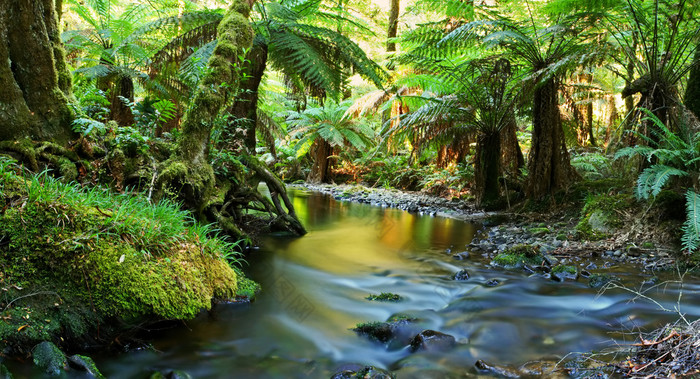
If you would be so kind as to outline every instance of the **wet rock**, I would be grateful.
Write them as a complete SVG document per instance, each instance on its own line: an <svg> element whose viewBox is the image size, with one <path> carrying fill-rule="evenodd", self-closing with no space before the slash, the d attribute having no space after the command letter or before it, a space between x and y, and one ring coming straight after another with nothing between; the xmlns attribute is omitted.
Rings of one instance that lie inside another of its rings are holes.
<svg viewBox="0 0 700 379"><path fill-rule="evenodd" d="M497 279L491 279L487 281L486 281L484 285L488 287L494 287L499 285L500 283L501 282Z"/></svg>
<svg viewBox="0 0 700 379"><path fill-rule="evenodd" d="M464 260L469 259L470 255L469 252L465 251L453 255L452 257L455 259L460 260Z"/></svg>
<svg viewBox="0 0 700 379"><path fill-rule="evenodd" d="M366 337L371 340L384 344L390 349L397 348L401 348L409 343L415 333L418 326L413 324L419 320L401 313L392 316L385 322L376 322L360 323L353 329L358 335Z"/></svg>
<svg viewBox="0 0 700 379"><path fill-rule="evenodd" d="M612 281L617 280L617 277L614 276L609 274L594 274L589 277L589 281L588 286L591 288L596 288L594 289L600 288Z"/></svg>
<svg viewBox="0 0 700 379"><path fill-rule="evenodd" d="M521 376L519 372L513 368L491 365L487 363L482 360L477 360L475 366L480 373L504 378L520 378Z"/></svg>
<svg viewBox="0 0 700 379"><path fill-rule="evenodd" d="M68 363L70 367L76 370L85 372L89 377L98 378L105 378L98 369L96 365L93 360L89 357L81 355L76 355L68 357Z"/></svg>
<svg viewBox="0 0 700 379"><path fill-rule="evenodd" d="M553 268L551 272L552 278L559 281L574 280L578 279L578 272L576 266L564 265L558 265Z"/></svg>
<svg viewBox="0 0 700 379"><path fill-rule="evenodd" d="M155 372L148 378L151 379L192 379L192 376L188 373L184 371L180 370L173 370L166 373L168 374L164 374L161 372Z"/></svg>
<svg viewBox="0 0 700 379"><path fill-rule="evenodd" d="M457 281L465 281L469 279L469 274L467 270L465 269L463 269L454 274L452 278Z"/></svg>
<svg viewBox="0 0 700 379"><path fill-rule="evenodd" d="M4 365L0 363L0 379L13 379L13 377L11 373L9 371Z"/></svg>
<svg viewBox="0 0 700 379"><path fill-rule="evenodd" d="M598 268L598 267L595 263L591 262L585 267L587 271L588 270L594 270Z"/></svg>
<svg viewBox="0 0 700 379"><path fill-rule="evenodd" d="M411 351L415 352L420 350L424 351L437 352L450 350L456 345L456 341L453 336L432 330L424 330L414 337L410 345Z"/></svg>
<svg viewBox="0 0 700 379"><path fill-rule="evenodd" d="M394 374L388 371L371 366L355 364L348 364L340 367L331 377L331 379L353 379L357 378L378 379L395 379L396 377Z"/></svg>
<svg viewBox="0 0 700 379"><path fill-rule="evenodd" d="M59 375L68 368L66 355L54 344L50 342L45 341L35 346L32 350L32 355L33 363L38 367L44 370L49 376L57 376Z"/></svg>

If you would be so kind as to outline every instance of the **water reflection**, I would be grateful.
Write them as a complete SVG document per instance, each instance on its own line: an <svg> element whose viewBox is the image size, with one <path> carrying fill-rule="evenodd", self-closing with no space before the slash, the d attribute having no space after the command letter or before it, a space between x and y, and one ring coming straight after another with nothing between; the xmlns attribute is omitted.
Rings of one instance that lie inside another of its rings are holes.
<svg viewBox="0 0 700 379"><path fill-rule="evenodd" d="M675 320L675 315L658 311L655 305L643 301L631 302L629 293L618 290L599 295L582 282L560 284L515 272L495 270L477 253L468 261L455 261L447 251L462 252L477 232L478 225L437 217L420 216L396 210L335 201L327 196L297 191L293 199L297 213L310 232L302 238L271 238L247 260L251 261L250 275L262 284L264 291L254 304L217 306L214 311L188 323L186 327L166 331L153 343L157 352L135 352L116 357L99 357L98 362L108 376L130 377L139 376L151 369L182 369L197 377L280 378L330 377L334 369L343 363L358 362L397 370L399 377L461 377L473 375L473 365L476 359L515 364L544 357L560 357L569 352L599 349L629 337L619 332ZM434 329L453 335L458 341L457 349L441 354L410 353L405 349L387 349L358 336L349 329L359 322L382 321L398 312L409 313L420 319L420 327ZM365 298L369 293L398 292L405 300L395 303L370 302ZM669 287L652 295L672 309L679 288ZM470 270L470 280L462 282L453 281L449 276L463 268ZM698 287L690 284L684 290L684 299L696 299ZM637 285L643 277L628 273L624 278L627 283ZM700 315L700 305L687 305L688 317ZM492 288L484 284L491 279L498 279L499 285Z"/></svg>

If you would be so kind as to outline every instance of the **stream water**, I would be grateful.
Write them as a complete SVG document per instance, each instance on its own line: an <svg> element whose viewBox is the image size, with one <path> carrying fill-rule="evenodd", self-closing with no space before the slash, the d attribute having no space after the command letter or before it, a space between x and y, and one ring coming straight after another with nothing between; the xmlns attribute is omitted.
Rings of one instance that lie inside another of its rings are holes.
<svg viewBox="0 0 700 379"><path fill-rule="evenodd" d="M477 375L473 365L477 359L500 364L521 364L527 361L548 358L556 361L568 353L603 349L635 338L637 328L651 328L676 319L678 315L661 311L657 305L645 300L631 301L634 295L622 290L613 290L600 294L588 287L586 280L560 283L538 277L529 277L525 272L494 269L480 253L472 253L469 260L454 260L452 254L467 250L465 246L480 233L478 225L451 219L410 214L402 211L336 201L327 196L295 190L293 199L297 211L310 233L302 238L271 237L249 259L251 277L262 284L264 290L253 304L224 304L181 327L161 332L153 344L155 350L142 350L111 357L95 357L98 365L107 377L145 377L150 370L184 370L196 378L329 378L340 365L357 362L391 370L401 378L471 377ZM441 353L413 353L402 347L387 348L358 335L351 330L358 322L383 321L395 313L406 313L418 317L421 329L434 329L454 336L458 343L454 349ZM682 311L692 318L699 316L698 286L686 278L683 293ZM637 269L623 265L610 268L627 285L636 287L651 275L636 273ZM679 286L667 285L646 294L672 309L678 297ZM404 297L400 302L367 301L366 296L391 291ZM450 276L464 267L470 272L469 281L455 281ZM484 284L495 278L500 283L492 288ZM589 265L589 259L575 263Z"/></svg>

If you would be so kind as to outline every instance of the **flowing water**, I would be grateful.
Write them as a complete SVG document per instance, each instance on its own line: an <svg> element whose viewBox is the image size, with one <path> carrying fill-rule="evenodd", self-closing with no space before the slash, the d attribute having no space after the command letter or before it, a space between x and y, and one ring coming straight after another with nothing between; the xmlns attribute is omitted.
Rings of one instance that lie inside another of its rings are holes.
<svg viewBox="0 0 700 379"><path fill-rule="evenodd" d="M196 378L329 378L338 366L348 363L362 363L392 370L401 378L475 377L474 363L478 359L500 364L518 364L543 358L557 360L568 353L603 349L636 337L626 333L676 320L676 314L661 311L657 305L645 300L631 301L633 295L622 290L611 290L601 294L587 286L587 281L559 283L519 272L494 269L480 253L472 253L470 259L459 261L452 258L452 254L466 250L465 246L480 233L478 225L451 219L410 214L402 211L336 201L327 196L296 190L293 204L310 233L302 238L271 237L249 259L251 277L262 284L264 290L253 304L224 304L181 327L163 331L153 344L155 350L142 350L111 357L96 357L98 365L107 377L143 377L151 370L184 370ZM454 336L458 343L456 348L444 353L413 353L401 346L386 347L357 335L350 329L360 322L385 320L395 313L405 313L418 317L420 329L437 330ZM682 311L691 319L699 315L698 285L686 283L683 289ZM626 284L636 287L651 275L635 273L637 269L627 266L610 268ZM646 294L670 308L674 307L679 291L677 286L670 285ZM369 301L364 297L381 292L397 293L404 298L398 302ZM450 276L464 267L470 272L470 280L456 282ZM484 283L495 278L501 283L491 288ZM588 265L589 259L575 263Z"/></svg>

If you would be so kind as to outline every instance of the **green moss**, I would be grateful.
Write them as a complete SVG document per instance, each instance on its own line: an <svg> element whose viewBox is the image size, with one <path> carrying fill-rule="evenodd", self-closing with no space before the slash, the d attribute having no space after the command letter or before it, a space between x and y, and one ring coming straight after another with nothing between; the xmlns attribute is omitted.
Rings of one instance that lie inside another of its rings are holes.
<svg viewBox="0 0 700 379"><path fill-rule="evenodd" d="M211 307L211 298L234 298L238 291L236 274L223 257L229 247L223 242L208 239L202 227L186 223L187 214L167 204L155 205L126 196L114 197L100 190L86 191L48 178L20 178L6 166L0 165L0 204L9 205L0 216L0 235L4 241L0 248L0 287L7 289L0 298L0 339L4 344L19 348L43 340L70 342L87 338L100 326L101 333L109 334L109 326L126 326L144 319L188 319ZM249 289L255 284L247 283Z"/></svg>
<svg viewBox="0 0 700 379"><path fill-rule="evenodd" d="M52 376L60 375L60 373L68 368L66 356L56 345L50 342L44 341L33 348L32 353L32 359L34 364L43 370L48 374Z"/></svg>
<svg viewBox="0 0 700 379"><path fill-rule="evenodd" d="M77 354L69 357L69 364L73 367L88 374L90 377L100 379L104 377L97 367L93 359L87 356Z"/></svg>
<svg viewBox="0 0 700 379"><path fill-rule="evenodd" d="M373 301L381 301L396 302L401 300L403 298L398 294L382 292L379 295L371 294L365 298L368 300Z"/></svg>
<svg viewBox="0 0 700 379"><path fill-rule="evenodd" d="M633 206L634 202L632 195L626 194L609 195L607 194L599 194L601 195L590 196L582 210L580 220L576 227L579 236L584 239L595 240L605 238L611 234L614 230L623 226L623 221L620 216L620 212Z"/></svg>
<svg viewBox="0 0 700 379"><path fill-rule="evenodd" d="M616 276L609 274L594 274L589 277L589 281L588 286L592 288L600 288L613 281L618 280Z"/></svg>
<svg viewBox="0 0 700 379"><path fill-rule="evenodd" d="M550 231L548 228L544 227L537 227L535 228L530 228L529 231L532 235L537 236L541 236L546 234L550 232Z"/></svg>
<svg viewBox="0 0 700 379"><path fill-rule="evenodd" d="M237 268L234 269L237 275L238 281L236 296L237 299L241 299L246 301L250 301L254 299L257 294L261 291L261 287L258 283L251 280L244 275L244 273Z"/></svg>
<svg viewBox="0 0 700 379"><path fill-rule="evenodd" d="M509 248L500 253L494 258L492 262L494 265L508 268L514 268L521 267L524 265L537 265L541 263L543 259L537 246L521 244L522 245L516 245Z"/></svg>
<svg viewBox="0 0 700 379"><path fill-rule="evenodd" d="M556 274L563 273L569 274L576 275L578 271L576 267L571 265L559 265L552 268L552 273Z"/></svg>

